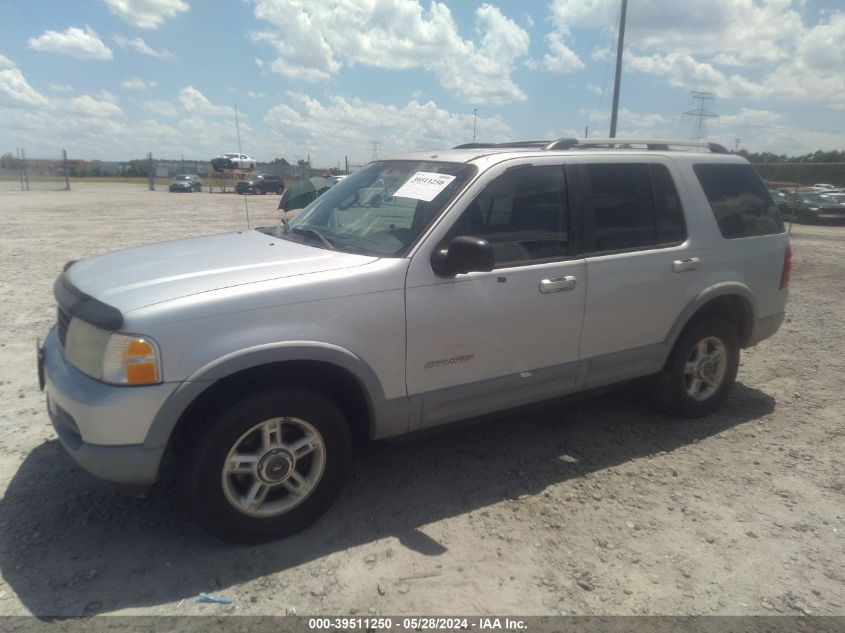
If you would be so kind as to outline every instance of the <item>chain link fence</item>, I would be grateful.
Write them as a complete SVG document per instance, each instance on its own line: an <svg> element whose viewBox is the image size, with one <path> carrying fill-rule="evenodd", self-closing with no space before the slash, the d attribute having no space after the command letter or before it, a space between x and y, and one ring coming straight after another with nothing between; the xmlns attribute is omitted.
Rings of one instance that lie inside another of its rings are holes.
<svg viewBox="0 0 845 633"><path fill-rule="evenodd" d="M71 168L84 161L69 160L64 149L53 158L36 158L28 157L24 148L15 148L14 152L8 151L0 155L0 191L29 191L33 190L50 191L66 190L70 188Z"/></svg>

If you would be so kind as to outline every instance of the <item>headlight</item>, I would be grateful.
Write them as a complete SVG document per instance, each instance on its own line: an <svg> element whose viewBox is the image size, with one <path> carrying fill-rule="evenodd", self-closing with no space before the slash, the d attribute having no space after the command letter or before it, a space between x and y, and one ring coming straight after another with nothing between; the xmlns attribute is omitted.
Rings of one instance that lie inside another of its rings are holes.
<svg viewBox="0 0 845 633"><path fill-rule="evenodd" d="M90 377L113 384L126 385L143 385L161 382L161 376L157 345L150 338L136 335L111 332L99 328L77 318L73 318L68 329L65 346L65 355L69 363Z"/></svg>

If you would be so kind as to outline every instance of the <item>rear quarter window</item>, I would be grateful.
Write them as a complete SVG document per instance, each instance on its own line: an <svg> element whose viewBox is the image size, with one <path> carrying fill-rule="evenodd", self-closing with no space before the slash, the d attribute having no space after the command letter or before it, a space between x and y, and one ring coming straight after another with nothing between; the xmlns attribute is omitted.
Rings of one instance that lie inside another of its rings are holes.
<svg viewBox="0 0 845 633"><path fill-rule="evenodd" d="M694 164L694 170L709 202L722 235L729 239L783 233L785 229L780 212L762 181L751 165L733 164L708 164Z"/></svg>

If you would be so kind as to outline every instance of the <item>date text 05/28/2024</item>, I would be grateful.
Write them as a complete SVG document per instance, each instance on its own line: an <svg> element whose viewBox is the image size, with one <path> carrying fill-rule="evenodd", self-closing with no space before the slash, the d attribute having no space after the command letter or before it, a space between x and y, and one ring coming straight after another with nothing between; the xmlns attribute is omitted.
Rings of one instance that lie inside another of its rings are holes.
<svg viewBox="0 0 845 633"><path fill-rule="evenodd" d="M401 618L381 617L344 617L340 618L308 618L308 630L368 630L372 631L393 629L414 631L429 630L480 630L523 631L528 630L524 621L518 618L480 617L473 618L457 617L405 617Z"/></svg>

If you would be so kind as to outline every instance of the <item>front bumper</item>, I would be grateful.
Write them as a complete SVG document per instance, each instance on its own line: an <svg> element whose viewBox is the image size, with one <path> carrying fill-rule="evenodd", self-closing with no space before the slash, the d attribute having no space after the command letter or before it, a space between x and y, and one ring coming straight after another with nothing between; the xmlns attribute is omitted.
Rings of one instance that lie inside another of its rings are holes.
<svg viewBox="0 0 845 633"><path fill-rule="evenodd" d="M74 460L86 470L100 478L117 483L146 485L155 482L164 447L151 448L142 445L154 418L164 402L179 385L174 383L134 387L113 386L91 379L68 364L63 358L55 327L47 337L39 355L39 373L43 373L49 416L61 443Z"/></svg>

